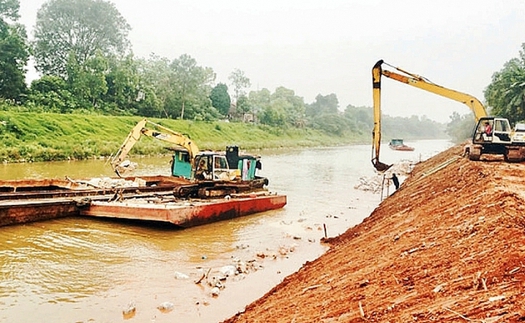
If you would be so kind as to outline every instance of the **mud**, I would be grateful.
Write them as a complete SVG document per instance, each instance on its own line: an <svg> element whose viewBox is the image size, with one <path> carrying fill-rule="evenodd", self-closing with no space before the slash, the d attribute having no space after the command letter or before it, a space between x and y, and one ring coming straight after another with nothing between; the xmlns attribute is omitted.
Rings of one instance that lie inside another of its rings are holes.
<svg viewBox="0 0 525 323"><path fill-rule="evenodd" d="M258 300L247 306L245 310L223 322L504 322L525 322L525 251L525 163L506 163L498 158L487 158L483 161L473 162L461 157L462 147L456 146L417 165L401 186L399 190L386 199L361 223L335 238L324 240L330 249L319 258L303 265L300 270L289 276Z"/></svg>

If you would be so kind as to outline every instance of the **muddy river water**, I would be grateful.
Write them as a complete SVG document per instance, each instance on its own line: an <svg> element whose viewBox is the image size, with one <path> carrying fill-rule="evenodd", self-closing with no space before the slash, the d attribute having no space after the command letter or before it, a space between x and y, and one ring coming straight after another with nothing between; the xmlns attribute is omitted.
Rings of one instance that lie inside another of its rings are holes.
<svg viewBox="0 0 525 323"><path fill-rule="evenodd" d="M373 177L374 173L370 160L370 144L343 147L277 151L264 151L262 158L263 168L260 174L270 179L269 190L288 195L288 203L283 209L183 230L168 226L75 217L0 228L0 322L218 322L233 315L264 294L307 261L317 258L326 250L319 240L325 235L336 236L368 216L380 202L380 195L354 188L363 177ZM87 161L0 165L0 179L65 177L79 178L113 176L109 166L99 160ZM406 142L417 149L412 152L395 152L382 145L382 162L392 163L405 159L416 161L425 159L451 146L447 140ZM169 175L169 157L135 159L139 166L134 174ZM212 296L212 290L207 282L216 277L222 277L231 267L240 263L245 272L222 279L219 296ZM134 315L122 315L131 302L135 310ZM209 276L199 284L194 283L204 274ZM158 310L161 304L169 307L169 311Z"/></svg>

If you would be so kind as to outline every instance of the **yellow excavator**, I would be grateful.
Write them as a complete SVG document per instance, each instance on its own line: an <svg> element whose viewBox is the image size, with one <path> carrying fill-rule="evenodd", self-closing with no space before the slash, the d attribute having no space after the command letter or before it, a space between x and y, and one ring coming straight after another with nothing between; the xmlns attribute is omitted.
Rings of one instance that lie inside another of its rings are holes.
<svg viewBox="0 0 525 323"><path fill-rule="evenodd" d="M256 169L262 169L260 157L247 154L240 154L238 146L227 146L225 152L213 151L200 151L198 147L189 137L143 118L134 126L116 154L110 160L111 167L119 177L133 169L131 162L126 159L129 153L136 143L144 136L167 142L175 146L169 148L174 151L171 164L171 175L188 179L191 184L178 187L175 193L178 197L194 196L205 197L222 196L244 191L261 189L268 184L268 178L256 176ZM155 129L147 128L148 124Z"/></svg>
<svg viewBox="0 0 525 323"><path fill-rule="evenodd" d="M111 166L119 177L130 169L130 162L126 160L129 153L134 146L140 139L141 135L168 142L183 149L175 149L176 162L172 163L172 175L181 177L190 178L191 174L191 166L194 162L195 158L199 153L199 149L197 145L186 136L160 125L144 119L137 123L132 129L116 154L110 161ZM149 124L163 131L152 130L145 127Z"/></svg>
<svg viewBox="0 0 525 323"><path fill-rule="evenodd" d="M488 116L485 108L481 102L476 98L470 95L440 86L431 82L425 78L386 63L380 59L373 67L372 71L374 120L372 150L372 163L376 170L380 172L384 172L392 166L379 161L381 138L381 77L384 76L394 80L462 103L468 106L474 114L477 123L474 129L471 143L465 147L465 152L468 156L470 160L479 160L482 154L498 154L503 155L506 161L517 162L521 161L525 152L525 147L511 143L511 128L508 120L504 118L494 117ZM401 73L382 69L383 64L387 65Z"/></svg>

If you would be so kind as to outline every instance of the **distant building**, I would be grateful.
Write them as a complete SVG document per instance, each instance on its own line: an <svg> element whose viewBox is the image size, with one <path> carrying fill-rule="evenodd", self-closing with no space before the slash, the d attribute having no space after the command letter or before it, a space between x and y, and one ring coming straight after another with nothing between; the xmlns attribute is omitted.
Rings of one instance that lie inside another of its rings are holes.
<svg viewBox="0 0 525 323"><path fill-rule="evenodd" d="M238 112L237 109L236 104L232 102L229 109L228 118L230 120L238 121L246 123L252 123L256 122L256 115L252 113L246 113Z"/></svg>

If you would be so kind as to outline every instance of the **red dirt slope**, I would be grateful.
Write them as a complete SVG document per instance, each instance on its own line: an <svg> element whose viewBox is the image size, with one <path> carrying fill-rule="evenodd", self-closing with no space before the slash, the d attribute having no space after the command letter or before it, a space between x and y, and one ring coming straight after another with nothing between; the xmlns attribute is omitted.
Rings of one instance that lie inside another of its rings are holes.
<svg viewBox="0 0 525 323"><path fill-rule="evenodd" d="M261 298L248 306L245 311L223 322L493 322L525 322L525 164L512 164L493 159L488 161L472 162L460 157L463 148L456 146L418 165L397 192L382 202L378 208L358 226L350 229L342 235L327 242L332 248L317 260L307 263L297 272L291 275Z"/></svg>

